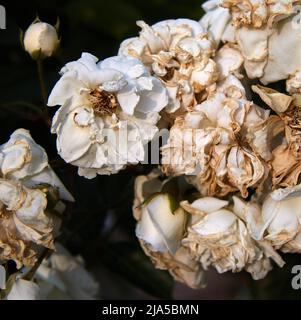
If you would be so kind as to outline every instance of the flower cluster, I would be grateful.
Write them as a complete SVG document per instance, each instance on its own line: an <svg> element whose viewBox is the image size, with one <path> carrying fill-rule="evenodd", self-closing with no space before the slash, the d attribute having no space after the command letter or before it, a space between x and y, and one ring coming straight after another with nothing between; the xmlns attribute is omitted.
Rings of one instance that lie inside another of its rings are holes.
<svg viewBox="0 0 301 320"><path fill-rule="evenodd" d="M8 142L0 146L0 235L0 262L3 263L9 260L14 260L19 268L23 266L33 266L37 257L39 247L54 248L54 236L60 220L53 212L62 213L64 206L60 200L74 201L73 199L49 165L47 155L44 149L34 142L28 131L21 129L17 129L11 136Z"/></svg>
<svg viewBox="0 0 301 320"><path fill-rule="evenodd" d="M8 141L0 146L0 289L4 292L3 297L8 300L65 299L94 299L98 291L98 285L87 271L83 268L83 262L80 257L75 258L62 246L54 241L59 232L65 205L62 201L74 201L72 196L49 165L47 155L44 149L33 140L29 132L24 129L18 129L13 133ZM16 277L13 282L6 271L5 264L11 260L15 261L17 272L10 277ZM49 249L50 256L40 264L37 260L43 249ZM27 276L31 271L31 267L35 267L38 262L38 268L34 275L34 281L28 281Z"/></svg>
<svg viewBox="0 0 301 320"><path fill-rule="evenodd" d="M53 89L48 100L48 106L61 105L52 122L52 132L57 134L57 149L62 158L67 162L77 166L79 175L92 178L99 174L109 174L116 173L130 164L136 164L145 160L145 145L151 141L160 128L168 127L176 117L190 110L205 99L214 89L219 76L218 69L222 67L220 61L232 59L231 52L237 52L238 61L235 61L223 70L221 78L230 73L237 74L243 59L234 47L228 47L214 60L216 45L214 40L205 29L196 21L185 19L167 20L151 26L142 21L137 23L142 29L139 36L126 40L121 44L118 55L99 62L97 58L87 53L83 53L81 59L66 64L61 71L61 77Z"/></svg>
<svg viewBox="0 0 301 320"><path fill-rule="evenodd" d="M203 287L205 270L212 266L220 273L247 271L255 280L264 278L276 263L281 268L285 263L280 253L301 253L301 47L300 1L244 0L210 0L203 4L205 14L200 21L185 19L166 20L151 26L140 20L136 23L141 29L138 36L123 41L116 56L99 61L95 56L85 52L77 61L67 63L60 71L61 76L48 98L48 106L60 106L52 119L51 132L57 134L57 151L64 161L77 167L79 175L90 179L102 174L115 174L129 165L134 165L146 160L148 144L164 129L169 129L169 136L160 149L160 166L149 174L136 177L133 214L137 222L136 235L144 251L157 268L168 270L174 279L194 288ZM36 144L26 130L20 129L13 133L8 142L0 146L0 289L5 289L7 282L4 265L9 260L15 260L18 269L33 266L42 247L54 249L54 238L58 229L63 208L61 200L74 200L49 165L47 156L43 148ZM94 298L98 287L79 261L58 244L58 250L40 265L34 277L35 283L27 281L26 276L16 279L6 298L32 297ZM40 59L37 53L50 56L59 42L56 36L43 53L44 35L55 31L37 23L28 30L26 43L27 51Z"/></svg>
<svg viewBox="0 0 301 320"><path fill-rule="evenodd" d="M300 252L300 241L301 231L300 212L296 212L294 208L301 200L300 196L292 197L287 199L289 195L298 194L299 187L286 194L277 190L267 195L262 204L254 200L248 202L235 195L228 197L228 200L200 195L191 203L186 200L179 201L163 187L170 182L166 180L161 181L158 172L153 172L147 176L139 176L136 180L135 190L134 215L137 221L136 234L144 251L151 259L157 268L168 270L176 280L184 283L193 288L203 287L204 272L209 266L213 266L221 273L228 271L237 272L244 270L250 273L255 280L264 278L272 268L271 260L281 267L285 264L277 250L279 249L284 252Z"/></svg>
<svg viewBox="0 0 301 320"><path fill-rule="evenodd" d="M282 268L285 263L279 253L301 253L301 212L298 205L301 200L300 133L301 82L300 47L300 27L297 17L299 1L212 1L206 2L203 6L206 12L199 22L199 29L207 36L199 37L190 23L186 22L193 31L185 41L190 43L189 48L198 48L191 43L203 43L198 39L208 39L208 47L197 61L206 61L214 66L214 70L204 87L195 85L193 74L199 70L195 61L187 53L185 65L172 69L162 61L182 61L182 38L173 38L181 28L175 27L184 23L184 19L161 22L151 27L139 22L142 29L139 37L123 41L119 52L139 58L166 87L170 95L170 85L175 77L186 76L194 102L186 105L179 99L179 108L164 109L169 115L170 130L168 139L161 149L161 171L137 178L135 189L134 215L137 221L136 234L144 251L158 268L167 269L175 279L195 288L203 285L203 271L212 265L220 273L228 271L237 272L244 270L250 273L254 279L263 279L275 263ZM182 185L184 180L196 188L198 193L187 195L183 190L174 198L174 191L164 187L175 179ZM264 86L284 79L287 83L280 91ZM193 69L187 74L185 67ZM177 80L178 88L182 83Z"/></svg>

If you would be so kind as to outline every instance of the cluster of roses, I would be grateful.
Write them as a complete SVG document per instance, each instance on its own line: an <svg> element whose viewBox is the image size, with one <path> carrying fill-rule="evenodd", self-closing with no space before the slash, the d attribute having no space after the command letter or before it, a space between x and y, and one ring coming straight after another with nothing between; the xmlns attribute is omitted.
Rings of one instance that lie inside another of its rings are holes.
<svg viewBox="0 0 301 320"><path fill-rule="evenodd" d="M211 0L202 5L206 13L199 22L187 19L167 20L151 26L142 21L136 22L141 29L139 36L125 40L121 45L117 56L100 61L90 53L83 53L80 59L66 64L61 71L61 76L48 98L48 106L61 105L53 118L51 132L57 134L57 151L66 162L78 167L78 174L90 179L99 174L113 174L130 165L145 161L146 147L162 127L170 130L168 141L161 147L161 166L147 175L136 178L133 212L137 223L136 234L144 251L158 268L167 269L175 279L195 288L203 285L203 270L212 265L220 272L246 270L255 279L263 279L272 267L272 260L281 267L284 263L279 252L301 252L301 187L299 178L301 171L301 67L301 26L296 18L301 1L243 0ZM60 211L60 199L71 200L71 196L59 181L49 166L45 152L34 143L27 132L18 130L0 150L0 198L1 210L0 262L11 258L21 265L32 264L36 256L36 247L30 244L52 247L53 243L54 218L51 214L52 210ZM281 80L286 82L285 93L264 86ZM257 96L260 106L253 103L252 98Z"/></svg>
<svg viewBox="0 0 301 320"><path fill-rule="evenodd" d="M74 201L73 197L64 186L49 164L47 155L44 149L35 142L28 131L23 129L18 129L11 136L8 142L0 146L0 293L2 298L11 299L80 298L84 299L91 298L97 293L98 287L90 275L86 272L81 263L74 258L59 244L54 244L55 238L59 232L65 205L62 201ZM39 257L45 250L56 251L38 267L36 273L30 276L32 268L36 266ZM7 272L9 261L14 261L17 271L13 273ZM81 282L81 278L85 279L86 283Z"/></svg>

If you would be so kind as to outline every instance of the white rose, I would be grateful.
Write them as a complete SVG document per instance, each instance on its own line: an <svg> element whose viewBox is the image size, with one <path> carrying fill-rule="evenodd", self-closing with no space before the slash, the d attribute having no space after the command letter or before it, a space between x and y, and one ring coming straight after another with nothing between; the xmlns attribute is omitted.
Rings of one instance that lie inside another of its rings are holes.
<svg viewBox="0 0 301 320"><path fill-rule="evenodd" d="M168 99L166 90L158 79L150 76L148 71L139 60L129 57L113 57L97 63L97 58L84 52L79 60L67 64L61 71L62 76L53 89L49 97L48 106L63 105L55 114L52 125L52 132L57 134L57 147L59 153L65 161L79 167L79 174L91 179L98 174L107 174L116 173L128 164L136 164L144 159L144 145L150 141L158 130L156 124L160 117L159 112L167 105Z"/></svg>
<svg viewBox="0 0 301 320"><path fill-rule="evenodd" d="M162 157L163 171L168 174L177 176L183 174L187 175L190 182L195 185L203 195L224 195L233 191L239 190L244 198L248 195L248 187L259 187L265 181L268 168L264 160L270 160L271 156L268 152L269 148L264 134L265 122L269 115L267 111L253 104L245 98L245 91L238 79L230 75L222 82L218 83L216 90L207 100L196 106L189 112L182 116L178 117L170 131L170 135L166 145L162 146ZM225 75L232 69L229 64L225 71ZM264 151L262 157L258 156L259 149ZM244 139L244 144L240 145L240 139ZM256 135L260 132L261 139Z"/></svg>
<svg viewBox="0 0 301 320"><path fill-rule="evenodd" d="M244 269L250 273L254 279L260 279L265 277L268 272L272 268L269 259L270 254L266 252L266 249L259 243L253 240L245 224L236 214L227 201L211 197L205 197L197 200L190 204L186 201L181 202L182 208L191 214L187 236L182 240L183 245L189 248L194 258L198 260L206 270L211 265L215 267L220 274L227 271L238 272Z"/></svg>
<svg viewBox="0 0 301 320"><path fill-rule="evenodd" d="M140 220L136 228L136 236L141 240L151 247L151 251L162 252L168 252L174 254L180 246L184 231L185 223L185 212L180 208L173 212L172 209L172 200L168 194L159 194L151 198L146 204L142 205L142 212Z"/></svg>
<svg viewBox="0 0 301 320"><path fill-rule="evenodd" d="M301 253L301 211L300 207L301 203L301 185L296 185L298 186L281 189L277 189L266 196L261 207L246 213L247 204L240 204L240 212L245 216L248 225L253 237L258 240L264 240L272 244L274 248L279 249L284 252L290 252Z"/></svg>
<svg viewBox="0 0 301 320"><path fill-rule="evenodd" d="M44 149L33 140L29 132L24 129L18 129L11 134L9 141L0 146L0 176L12 180L22 181L23 184L28 187L33 187L40 184L48 184L58 189L61 200L74 201L74 199L70 193L65 187L48 163L48 158Z"/></svg>
<svg viewBox="0 0 301 320"><path fill-rule="evenodd" d="M133 209L133 214L137 222L136 231L136 235L140 241L141 246L145 253L150 257L156 268L167 270L173 277L177 281L184 283L192 288L199 288L203 286L203 271L200 264L193 259L188 249L182 246L181 242L185 234L186 226L186 214L182 208L174 209L175 200L168 193L161 193L163 185L169 181L162 181L158 178L160 174L159 170L154 170L149 175L137 177L135 183L135 197Z"/></svg>
<svg viewBox="0 0 301 320"><path fill-rule="evenodd" d="M37 256L37 245L53 248L53 242L54 238L53 231L57 220L46 212L47 202L46 194L43 190L25 188L20 182L0 179L0 261L15 260L18 269L24 265L29 266L34 264Z"/></svg>
<svg viewBox="0 0 301 320"><path fill-rule="evenodd" d="M214 52L214 42L202 26L196 21L188 19L169 19L150 26L140 20L136 24L142 28L139 37L127 39L121 43L119 51L120 55L132 56L142 61L142 63L150 69L152 74L162 81L166 87L169 95L169 102L168 107L164 109L168 113L173 113L178 110L184 111L196 104L196 94L201 93L206 94L206 88L215 82L218 76L215 62L211 58Z"/></svg>

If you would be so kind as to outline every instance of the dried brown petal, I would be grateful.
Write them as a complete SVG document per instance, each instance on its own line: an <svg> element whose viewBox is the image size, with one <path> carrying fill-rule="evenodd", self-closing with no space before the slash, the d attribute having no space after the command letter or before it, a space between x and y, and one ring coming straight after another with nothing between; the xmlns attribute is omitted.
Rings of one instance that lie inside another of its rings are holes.
<svg viewBox="0 0 301 320"><path fill-rule="evenodd" d="M3 179L0 179L0 261L14 260L19 268L23 265L28 266L33 265L36 259L37 251L38 246L43 246L49 248L53 248L53 230L55 226L55 219L49 216L46 210L47 204L46 194L41 190L35 190L24 187L20 183Z"/></svg>
<svg viewBox="0 0 301 320"><path fill-rule="evenodd" d="M266 276L266 275L271 268L271 264L265 251L251 236L244 223L231 209L227 202L214 198L200 198L191 204L182 201L181 206L193 215L188 228L188 235L182 240L183 245L189 248L193 257L201 263L205 270L212 265L221 273L228 271L238 272L244 269L252 274L254 279L260 279Z"/></svg>
<svg viewBox="0 0 301 320"><path fill-rule="evenodd" d="M223 196L230 192L239 190L243 197L247 196L249 187L259 188L267 177L269 169L264 159L268 160L272 157L268 152L268 134L261 138L258 133L267 132L268 112L254 105L245 99L243 87L237 85L238 80L232 76L235 81L229 81L217 86L217 91L201 104L194 107L194 109L183 116L178 117L170 131L170 136L166 145L162 147L162 169L166 174L176 176L186 174L191 183L195 185L202 194L211 196L218 195Z"/></svg>

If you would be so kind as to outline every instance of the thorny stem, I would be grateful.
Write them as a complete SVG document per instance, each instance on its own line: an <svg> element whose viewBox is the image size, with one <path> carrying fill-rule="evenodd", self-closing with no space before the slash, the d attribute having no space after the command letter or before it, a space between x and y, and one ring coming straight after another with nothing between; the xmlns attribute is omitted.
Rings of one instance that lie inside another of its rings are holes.
<svg viewBox="0 0 301 320"><path fill-rule="evenodd" d="M48 248L46 248L39 257L37 261L33 267L30 270L24 277L24 281L25 280L31 281L33 278L35 274L35 273L43 261L43 260L48 258L52 253L52 250Z"/></svg>

